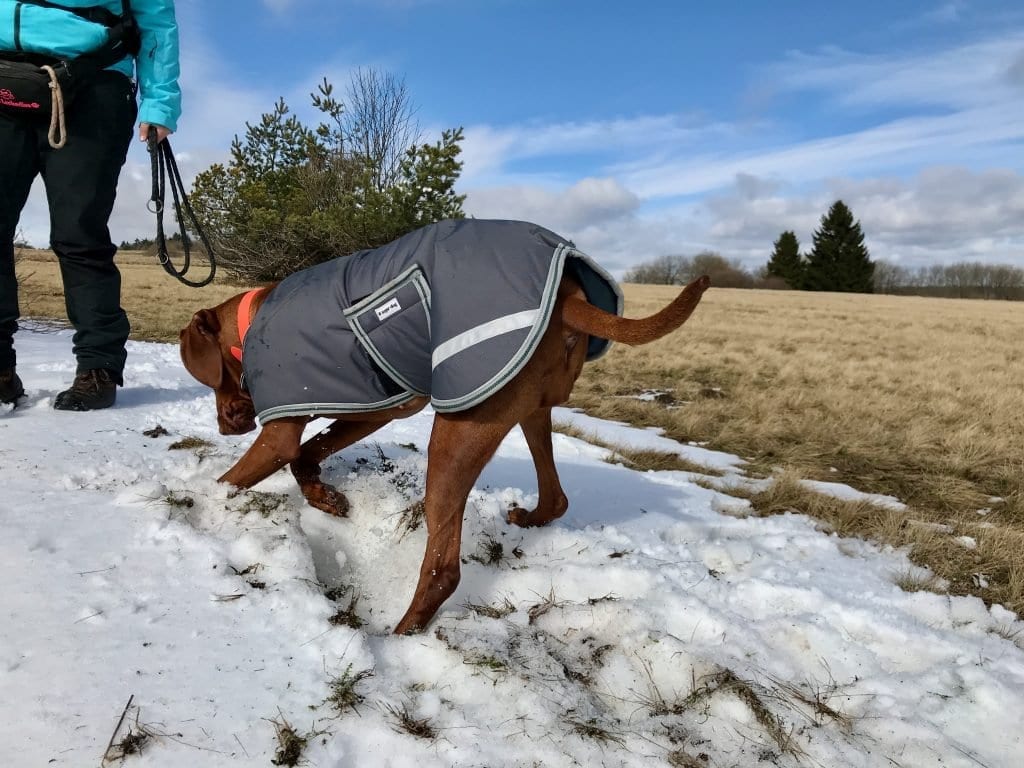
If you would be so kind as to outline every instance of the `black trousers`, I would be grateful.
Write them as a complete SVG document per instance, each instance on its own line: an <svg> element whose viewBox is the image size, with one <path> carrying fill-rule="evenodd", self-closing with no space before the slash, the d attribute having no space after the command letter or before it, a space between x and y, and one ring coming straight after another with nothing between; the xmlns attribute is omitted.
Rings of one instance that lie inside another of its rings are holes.
<svg viewBox="0 0 1024 768"><path fill-rule="evenodd" d="M78 92L66 109L67 143L57 151L48 145L46 124L0 115L0 370L14 366L16 358L12 340L20 317L13 245L19 218L37 174L44 180L50 216L50 243L59 260L68 319L75 329L73 348L78 372L104 367L121 384L126 355L125 344L131 327L120 304L121 276L113 258L117 248L112 244L108 228L118 180L134 130L137 111L133 82L120 72L104 71Z"/></svg>

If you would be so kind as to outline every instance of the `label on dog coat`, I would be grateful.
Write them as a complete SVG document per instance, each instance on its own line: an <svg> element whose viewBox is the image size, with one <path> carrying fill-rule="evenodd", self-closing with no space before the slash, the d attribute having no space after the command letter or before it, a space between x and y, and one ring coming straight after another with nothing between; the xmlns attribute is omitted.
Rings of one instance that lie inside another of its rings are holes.
<svg viewBox="0 0 1024 768"><path fill-rule="evenodd" d="M387 318L401 310L401 306L396 298L392 298L388 302L374 309L379 321L383 321Z"/></svg>

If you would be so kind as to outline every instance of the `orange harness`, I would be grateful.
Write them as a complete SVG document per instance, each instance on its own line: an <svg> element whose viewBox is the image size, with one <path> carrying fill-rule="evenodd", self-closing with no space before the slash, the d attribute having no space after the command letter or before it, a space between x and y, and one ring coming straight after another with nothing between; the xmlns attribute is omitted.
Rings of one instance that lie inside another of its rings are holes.
<svg viewBox="0 0 1024 768"><path fill-rule="evenodd" d="M241 362L245 336L248 331L251 324L251 306L254 299L257 294L264 290L263 288L257 288L246 293L241 300L238 307L237 318L238 331L240 339L239 346L231 346L230 351L237 360Z"/></svg>

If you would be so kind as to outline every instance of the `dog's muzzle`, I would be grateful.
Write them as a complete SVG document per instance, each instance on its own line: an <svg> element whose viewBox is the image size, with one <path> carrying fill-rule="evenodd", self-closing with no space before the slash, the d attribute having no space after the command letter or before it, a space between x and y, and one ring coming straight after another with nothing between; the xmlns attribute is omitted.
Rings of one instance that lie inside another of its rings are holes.
<svg viewBox="0 0 1024 768"><path fill-rule="evenodd" d="M250 401L239 400L228 404L222 409L218 420L220 433L226 435L239 435L253 431L256 427L255 411Z"/></svg>

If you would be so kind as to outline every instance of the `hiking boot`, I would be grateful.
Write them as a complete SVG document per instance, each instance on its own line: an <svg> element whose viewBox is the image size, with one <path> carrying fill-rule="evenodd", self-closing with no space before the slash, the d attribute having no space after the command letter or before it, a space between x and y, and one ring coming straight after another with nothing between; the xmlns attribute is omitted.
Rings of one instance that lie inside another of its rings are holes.
<svg viewBox="0 0 1024 768"><path fill-rule="evenodd" d="M11 404L16 404L17 400L25 395L23 385L14 368L11 368L0 371L0 403Z"/></svg>
<svg viewBox="0 0 1024 768"><path fill-rule="evenodd" d="M117 384L106 369L91 369L76 375L73 383L69 389L58 393L54 402L54 408L58 410L84 411L107 408L115 404Z"/></svg>

